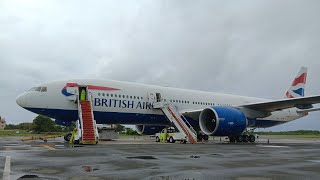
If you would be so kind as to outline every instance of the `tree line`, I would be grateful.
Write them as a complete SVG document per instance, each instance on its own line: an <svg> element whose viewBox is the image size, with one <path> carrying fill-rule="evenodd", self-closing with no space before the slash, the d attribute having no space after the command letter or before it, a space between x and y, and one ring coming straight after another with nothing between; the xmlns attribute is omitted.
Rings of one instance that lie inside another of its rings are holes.
<svg viewBox="0 0 320 180"><path fill-rule="evenodd" d="M17 125L11 124L6 125L5 130L21 130L30 132L31 131L35 133L48 132L64 132L67 130L66 127L59 125L56 124L53 120L48 117L40 115L38 115L33 121L32 123L21 123ZM117 124L116 127L116 131L120 133L118 134L134 135L138 135L137 131L119 124ZM76 127L74 121L69 129L71 130Z"/></svg>
<svg viewBox="0 0 320 180"><path fill-rule="evenodd" d="M11 124L6 125L5 130L18 130L31 131L35 133L46 132L62 132L66 131L66 128L62 126L58 125L51 119L45 116L39 115L32 121L34 122L30 123L21 123L17 125Z"/></svg>
<svg viewBox="0 0 320 180"><path fill-rule="evenodd" d="M262 135L320 135L320 131L314 130L298 130L296 131L290 131L274 132L257 132L257 134Z"/></svg>

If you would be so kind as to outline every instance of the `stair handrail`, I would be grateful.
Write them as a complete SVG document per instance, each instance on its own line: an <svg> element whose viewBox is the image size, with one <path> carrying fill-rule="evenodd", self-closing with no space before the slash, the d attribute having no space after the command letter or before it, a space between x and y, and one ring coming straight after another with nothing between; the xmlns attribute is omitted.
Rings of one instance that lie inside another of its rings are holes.
<svg viewBox="0 0 320 180"><path fill-rule="evenodd" d="M78 114L79 120L81 123L80 122L81 136L81 141L83 138L83 129L82 131L83 127L83 124L82 111L81 105L79 97L79 95L77 95L77 100L78 104L77 102L78 108Z"/></svg>
<svg viewBox="0 0 320 180"><path fill-rule="evenodd" d="M183 115L171 104L168 104L168 105L171 110L170 106L174 107L173 108L173 112L174 111L181 117L184 122L185 123L180 124L188 131L188 133L192 136L188 130L189 128L191 132L193 135L193 139L194 137L196 141L197 137L197 133L196 132L191 125Z"/></svg>
<svg viewBox="0 0 320 180"><path fill-rule="evenodd" d="M197 133L196 132L192 126L182 113L180 113L176 107L172 105L172 106L174 109L179 115L183 120L187 126L196 137Z"/></svg>
<svg viewBox="0 0 320 180"><path fill-rule="evenodd" d="M95 137L99 137L98 130L97 129L96 120L95 122L94 116L92 104L92 93L90 92L88 92L87 98L89 102L91 111L93 125L95 134Z"/></svg>
<svg viewBox="0 0 320 180"><path fill-rule="evenodd" d="M189 128L192 132L193 134L197 135L196 131L194 129L192 125L191 127L191 125L187 119L184 115L180 113L180 115L184 120Z"/></svg>

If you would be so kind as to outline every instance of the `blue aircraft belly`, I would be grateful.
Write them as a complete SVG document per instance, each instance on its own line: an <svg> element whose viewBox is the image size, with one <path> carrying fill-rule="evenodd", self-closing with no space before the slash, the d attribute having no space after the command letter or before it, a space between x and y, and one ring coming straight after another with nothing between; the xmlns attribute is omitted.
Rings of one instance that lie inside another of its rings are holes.
<svg viewBox="0 0 320 180"><path fill-rule="evenodd" d="M164 115L154 114L150 114L128 113L106 112L94 111L94 117L98 124L138 124L161 125L169 125L169 122ZM67 121L76 121L78 118L78 111L76 110L51 109L49 109L29 108L25 108L35 113L50 117L56 119ZM193 126L198 126L198 121L196 121L190 118L188 118L189 123Z"/></svg>
<svg viewBox="0 0 320 180"><path fill-rule="evenodd" d="M94 111L94 117L98 124L137 124L160 125L169 125L169 122L164 115L154 114L148 114L128 113L106 112ZM35 113L50 117L56 119L67 121L76 121L78 118L78 110L49 109L35 108L26 108L26 109ZM285 123L283 121L269 120L263 120L249 119L248 124L249 127L258 128L266 128ZM193 127L197 128L199 127L198 120L196 120L186 117L188 121Z"/></svg>

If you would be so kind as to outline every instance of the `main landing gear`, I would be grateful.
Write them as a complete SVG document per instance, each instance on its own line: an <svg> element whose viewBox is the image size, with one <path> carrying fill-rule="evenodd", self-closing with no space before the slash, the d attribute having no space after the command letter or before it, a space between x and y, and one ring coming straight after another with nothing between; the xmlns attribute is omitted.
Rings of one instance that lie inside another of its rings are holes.
<svg viewBox="0 0 320 180"><path fill-rule="evenodd" d="M234 142L251 142L251 143L255 142L256 138L254 133L254 129L250 130L248 130L244 131L241 135L235 136L229 136L229 141L233 143Z"/></svg>

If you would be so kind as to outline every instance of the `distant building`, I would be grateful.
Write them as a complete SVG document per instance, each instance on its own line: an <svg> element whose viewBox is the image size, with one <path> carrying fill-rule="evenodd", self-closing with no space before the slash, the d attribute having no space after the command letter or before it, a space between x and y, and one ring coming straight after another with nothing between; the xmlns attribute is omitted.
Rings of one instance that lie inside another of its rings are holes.
<svg viewBox="0 0 320 180"><path fill-rule="evenodd" d="M1 118L1 115L0 117L0 130L4 129L6 126L6 122L4 118Z"/></svg>

